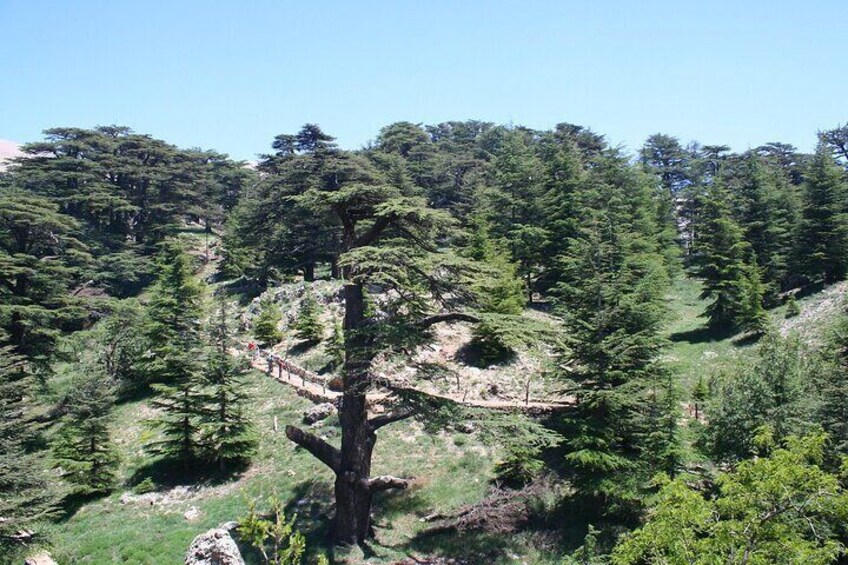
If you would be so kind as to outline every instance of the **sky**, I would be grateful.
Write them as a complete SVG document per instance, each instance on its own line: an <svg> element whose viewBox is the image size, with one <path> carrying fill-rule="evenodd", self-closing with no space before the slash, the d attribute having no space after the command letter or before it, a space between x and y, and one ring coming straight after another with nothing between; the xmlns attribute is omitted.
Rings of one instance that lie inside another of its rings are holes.
<svg viewBox="0 0 848 565"><path fill-rule="evenodd" d="M305 122L317 123L346 149L357 149L375 138L383 126L402 120L428 124L469 118L546 130L563 121L586 126L634 152L649 135L660 132L708 144L726 144L739 151L771 141L790 143L805 151L813 150L817 131L848 122L848 41L848 0L707 0L413 1L366 1L64 0L0 0L0 138L20 142L37 141L46 127L121 124L181 146L214 149L248 161L269 150L275 134L296 132Z"/></svg>

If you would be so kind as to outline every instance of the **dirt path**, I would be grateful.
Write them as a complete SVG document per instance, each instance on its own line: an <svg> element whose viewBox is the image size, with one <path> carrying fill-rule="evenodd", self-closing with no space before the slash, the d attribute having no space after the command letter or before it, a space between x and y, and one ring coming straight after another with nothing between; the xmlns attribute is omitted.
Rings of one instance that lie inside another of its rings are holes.
<svg viewBox="0 0 848 565"><path fill-rule="evenodd" d="M333 402L340 397L341 393L330 390L327 386L325 379L287 360L283 360L272 363L272 369L269 374L268 367L267 354L263 353L258 354L252 361L252 366L282 384L290 386L296 390L297 394L318 403L327 402ZM553 402L530 401L529 403L504 399L500 400L467 400L451 395L418 391L431 397L443 399L463 406L505 411L510 410L518 410L531 413L547 412L565 408L573 405L573 400ZM381 405L390 395L384 392L375 392L368 394L369 403L375 407Z"/></svg>

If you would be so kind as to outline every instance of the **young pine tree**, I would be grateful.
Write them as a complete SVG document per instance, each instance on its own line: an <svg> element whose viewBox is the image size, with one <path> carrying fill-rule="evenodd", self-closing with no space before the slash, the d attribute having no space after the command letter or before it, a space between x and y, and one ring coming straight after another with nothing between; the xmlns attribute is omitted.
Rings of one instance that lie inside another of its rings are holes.
<svg viewBox="0 0 848 565"><path fill-rule="evenodd" d="M108 493L115 484L118 461L118 455L110 436L109 427L115 400L115 382L110 378L96 372L91 375L75 379L66 403L67 412L54 447L56 466L64 471L63 477L76 486L81 493Z"/></svg>
<svg viewBox="0 0 848 565"><path fill-rule="evenodd" d="M29 451L29 445L39 433L34 423L27 418L34 408L31 394L32 378L22 357L14 353L12 346L6 344L9 336L0 330L0 400L0 493L0 517L0 554L9 551L14 542L13 535L32 526L34 522L49 515L55 507L56 497L39 465L41 458Z"/></svg>
<svg viewBox="0 0 848 565"><path fill-rule="evenodd" d="M330 358L330 363L333 370L340 368L343 365L345 357L344 340L344 334L341 322L336 321L333 326L333 332L330 340L327 344L327 353Z"/></svg>
<svg viewBox="0 0 848 565"><path fill-rule="evenodd" d="M152 290L152 298L148 307L147 337L151 344L150 354L146 364L146 371L156 393L153 405L161 410L161 415L154 423L162 435L148 445L154 453L180 462L186 467L200 455L200 433L199 418L204 408L205 398L202 393L203 380L200 364L201 339L199 326L202 315L202 289L194 278L187 255L175 242L169 242L162 246L158 279Z"/></svg>
<svg viewBox="0 0 848 565"><path fill-rule="evenodd" d="M299 309L298 316L293 326L294 331L297 338L309 343L315 343L320 342L323 337L324 328L319 319L319 306L315 297L311 292L307 292L302 301Z"/></svg>
<svg viewBox="0 0 848 565"><path fill-rule="evenodd" d="M848 215L846 215L846 195L848 191L843 173L835 162L829 148L825 144L820 143L808 171L803 198L802 217L796 240L796 261L798 271L809 281L821 281L828 283L843 279L848 271Z"/></svg>
<svg viewBox="0 0 848 565"><path fill-rule="evenodd" d="M245 464L257 453L258 437L254 427L245 412L245 405L248 400L246 376L249 366L245 358L232 356L230 352L235 343L229 321L227 304L222 299L217 306L209 330L209 342L205 354L206 408L202 414L201 433L204 458L217 463L222 471L230 464Z"/></svg>
<svg viewBox="0 0 848 565"><path fill-rule="evenodd" d="M662 371L657 361L664 341L659 334L665 314L664 298L668 284L667 271L656 241L655 215L649 187L630 174L622 157L606 154L577 191L580 222L578 235L568 242L568 251L561 259L564 278L557 290L567 336L565 355L570 370L562 376L572 382L577 402L574 413L569 419L566 439L567 463L573 470L573 483L579 495L600 509L624 514L634 509L654 466L645 454L647 445L669 454L674 446L664 444L659 435L646 439L651 430L650 419L660 422L675 416L658 414L661 405L652 413L647 413L646 397L651 385L661 379Z"/></svg>
<svg viewBox="0 0 848 565"><path fill-rule="evenodd" d="M700 204L700 234L695 243L696 275L704 280L701 299L712 299L704 314L708 317L710 327L717 330L742 329L752 331L763 331L767 318L762 308L763 286L750 246L743 238L743 232L730 216L726 192L718 186L712 186Z"/></svg>
<svg viewBox="0 0 848 565"><path fill-rule="evenodd" d="M848 455L848 318L843 313L843 317L835 327L827 353L829 360L816 383L818 391L819 401L817 408L816 419L828 434L835 452L842 455Z"/></svg>
<svg viewBox="0 0 848 565"><path fill-rule="evenodd" d="M282 317L281 311L269 296L260 300L259 313L253 323L254 335L260 343L270 346L277 344L282 338L282 334L278 327Z"/></svg>

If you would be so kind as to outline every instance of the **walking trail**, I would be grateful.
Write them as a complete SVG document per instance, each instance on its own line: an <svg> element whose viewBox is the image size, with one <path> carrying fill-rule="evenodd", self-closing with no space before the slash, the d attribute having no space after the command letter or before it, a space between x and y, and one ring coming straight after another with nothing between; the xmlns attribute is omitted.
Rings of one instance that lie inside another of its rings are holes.
<svg viewBox="0 0 848 565"><path fill-rule="evenodd" d="M268 353L262 350L252 360L252 366L280 383L293 387L298 394L317 403L329 402L334 403L342 394L330 389L328 380L295 364L288 360L277 357L272 363L269 373ZM541 413L564 409L573 405L573 399L550 402L532 400L528 402L505 399L490 400L474 399L469 400L456 396L422 391L418 390L421 394L455 403L467 407L506 411L516 410L531 413ZM367 395L370 405L376 408L389 398L389 392L375 391Z"/></svg>

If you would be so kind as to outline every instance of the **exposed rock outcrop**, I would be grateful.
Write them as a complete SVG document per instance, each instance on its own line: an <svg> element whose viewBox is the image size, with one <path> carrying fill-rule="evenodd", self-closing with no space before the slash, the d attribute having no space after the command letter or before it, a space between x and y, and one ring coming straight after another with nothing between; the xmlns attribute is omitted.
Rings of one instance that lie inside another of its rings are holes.
<svg viewBox="0 0 848 565"><path fill-rule="evenodd" d="M186 555L185 565L246 565L236 544L226 529L215 528L197 536L193 541Z"/></svg>
<svg viewBox="0 0 848 565"><path fill-rule="evenodd" d="M24 562L25 565L57 565L55 561L52 558L49 553L45 552L41 552L31 557L26 558Z"/></svg>
<svg viewBox="0 0 848 565"><path fill-rule="evenodd" d="M334 414L336 410L335 406L331 403L323 403L310 408L304 412L303 421L307 424L312 424L325 419Z"/></svg>

